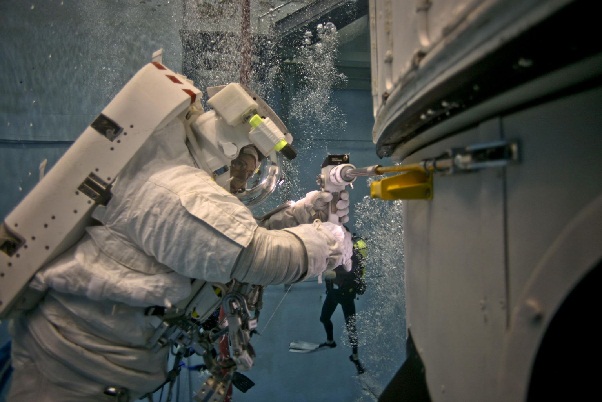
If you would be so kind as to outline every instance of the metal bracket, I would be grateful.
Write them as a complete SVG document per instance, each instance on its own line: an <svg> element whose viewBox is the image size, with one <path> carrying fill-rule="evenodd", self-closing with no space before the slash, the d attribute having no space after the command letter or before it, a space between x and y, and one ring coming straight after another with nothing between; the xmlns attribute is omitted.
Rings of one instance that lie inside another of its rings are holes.
<svg viewBox="0 0 602 402"><path fill-rule="evenodd" d="M472 145L462 148L453 148L438 157L425 159L419 163L425 171L447 174L452 174L505 166L511 163L519 161L519 146L517 141L503 141L497 141Z"/></svg>
<svg viewBox="0 0 602 402"><path fill-rule="evenodd" d="M4 223L0 223L0 251L11 257L25 244L25 239L21 236L8 228L8 226Z"/></svg>
<svg viewBox="0 0 602 402"><path fill-rule="evenodd" d="M110 118L102 113L97 116L97 118L89 125L93 128L99 133L104 136L112 142L125 130L120 125Z"/></svg>
<svg viewBox="0 0 602 402"><path fill-rule="evenodd" d="M111 189L111 185L103 180L94 173L90 173L86 178L80 185L77 189L93 200L97 204L106 206L110 199L112 195L110 191Z"/></svg>
<svg viewBox="0 0 602 402"><path fill-rule="evenodd" d="M468 146L464 148L455 148L448 151L449 158L451 159L452 163L447 173L464 172L490 168L506 166L510 163L519 161L519 147L517 141L503 141L498 141Z"/></svg>
<svg viewBox="0 0 602 402"><path fill-rule="evenodd" d="M418 164L403 167L406 171L401 174L370 183L371 198L379 198L387 200L398 200L425 199L429 200L433 198L433 173L452 174L470 172L488 168L502 167L519 161L519 146L518 141L507 141L503 140L472 145L462 148L454 148L437 157L425 159Z"/></svg>

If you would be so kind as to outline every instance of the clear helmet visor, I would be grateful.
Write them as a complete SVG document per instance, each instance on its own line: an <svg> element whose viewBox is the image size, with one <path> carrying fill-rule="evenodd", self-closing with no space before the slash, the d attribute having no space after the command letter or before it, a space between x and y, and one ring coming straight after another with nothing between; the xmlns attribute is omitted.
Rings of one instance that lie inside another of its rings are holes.
<svg viewBox="0 0 602 402"><path fill-rule="evenodd" d="M231 191L239 200L249 207L257 206L264 201L274 192L283 179L283 172L279 153L273 152L267 157L262 159L253 173L246 181L244 186L237 190Z"/></svg>

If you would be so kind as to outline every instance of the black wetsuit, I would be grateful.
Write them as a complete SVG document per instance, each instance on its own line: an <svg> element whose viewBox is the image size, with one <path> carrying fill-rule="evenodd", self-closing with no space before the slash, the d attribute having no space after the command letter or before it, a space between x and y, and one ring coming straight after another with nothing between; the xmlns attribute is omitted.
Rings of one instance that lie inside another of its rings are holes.
<svg viewBox="0 0 602 402"><path fill-rule="evenodd" d="M326 298L323 304L320 319L324 326L329 341L334 340L333 333L333 326L331 318L338 304L340 304L343 312L350 343L355 356L358 350L358 341L355 316L356 312L355 301L356 295L364 293L365 287L365 283L363 278L364 262L360 254L354 250L352 258L352 269L348 273L342 265L335 269L336 277L332 280L325 280L326 288Z"/></svg>

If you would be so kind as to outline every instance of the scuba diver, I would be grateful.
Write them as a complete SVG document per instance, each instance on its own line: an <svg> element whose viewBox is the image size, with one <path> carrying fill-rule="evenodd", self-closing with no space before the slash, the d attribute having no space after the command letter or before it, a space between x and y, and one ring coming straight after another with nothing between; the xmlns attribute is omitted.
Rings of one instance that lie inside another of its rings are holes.
<svg viewBox="0 0 602 402"><path fill-rule="evenodd" d="M350 361L355 364L358 375L363 374L365 370L358 357L358 338L356 324L356 313L355 298L359 295L363 295L366 289L365 274L367 251L367 245L361 237L354 233L352 237L353 245L353 252L351 260L351 270L348 271L344 264L332 270L326 271L324 275L326 290L326 296L322 308L320 318L326 332L327 340L319 345L320 348L336 348L333 332L333 325L331 318L338 305L342 307L347 332L352 349L352 353L349 357ZM348 227L344 226L348 233Z"/></svg>
<svg viewBox="0 0 602 402"><path fill-rule="evenodd" d="M342 226L327 222L332 194L314 190L297 202L290 202L257 221L250 210L274 190L278 182L280 153L292 155L291 136L271 109L256 94L238 83L208 90L210 110L205 111L198 100L176 115L165 119L133 155L111 185L109 202L93 209L93 220L76 242L37 271L27 286L44 296L33 308L10 318L13 374L8 401L132 401L151 394L167 382L169 348L180 343L213 364L210 347L217 337L229 333L234 367L243 370L251 368L254 354L248 341L254 322L249 313L253 301L245 289L302 281L319 275L351 258L351 236L344 233ZM91 126L95 129L115 125L132 129L144 126L146 116L128 112L141 99L142 95L130 102L121 97L119 103L112 102ZM169 85L184 84L186 79L154 61L139 72L138 87L156 90L156 80L170 79ZM200 323L212 317L221 304L228 323L214 326L220 332L205 339ZM349 202L342 198L336 205L336 214L345 221ZM124 130L110 130L111 141L131 139L123 136ZM137 97L141 91L132 90L125 95ZM129 119L140 119L133 123L120 123ZM168 93L160 101L170 102Z"/></svg>

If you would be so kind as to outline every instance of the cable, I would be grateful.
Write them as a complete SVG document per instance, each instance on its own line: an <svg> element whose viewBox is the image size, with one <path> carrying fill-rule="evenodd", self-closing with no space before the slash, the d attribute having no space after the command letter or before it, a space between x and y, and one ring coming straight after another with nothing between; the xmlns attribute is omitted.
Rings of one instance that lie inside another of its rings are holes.
<svg viewBox="0 0 602 402"><path fill-rule="evenodd" d="M289 287L288 287L284 295L281 299L276 308L268 320L268 321L264 327L263 328L261 333L264 333L266 330L269 324L278 310L280 306L289 292L292 287L292 285Z"/></svg>

